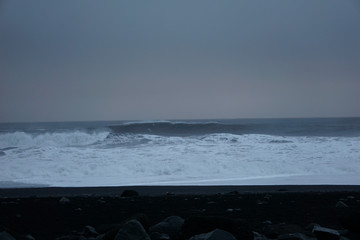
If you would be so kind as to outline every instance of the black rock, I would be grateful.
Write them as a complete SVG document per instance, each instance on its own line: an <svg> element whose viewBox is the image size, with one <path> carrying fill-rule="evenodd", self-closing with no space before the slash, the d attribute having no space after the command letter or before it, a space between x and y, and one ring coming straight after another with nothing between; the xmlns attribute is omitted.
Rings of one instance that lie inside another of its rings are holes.
<svg viewBox="0 0 360 240"><path fill-rule="evenodd" d="M65 235L67 236L62 236L55 239L58 240L86 240L88 239L83 236L71 235Z"/></svg>
<svg viewBox="0 0 360 240"><path fill-rule="evenodd" d="M237 191L232 191L225 194L229 196L239 195L239 192Z"/></svg>
<svg viewBox="0 0 360 240"><path fill-rule="evenodd" d="M150 232L150 236L151 240L171 240L170 236L164 233L155 232L152 232L151 234Z"/></svg>
<svg viewBox="0 0 360 240"><path fill-rule="evenodd" d="M208 233L216 229L221 229L230 233L234 235L237 239L246 240L252 240L253 238L252 234L248 226L245 221L241 220L234 219L222 217L190 217L184 221L182 232L182 238L187 239L193 236L204 233Z"/></svg>
<svg viewBox="0 0 360 240"><path fill-rule="evenodd" d="M337 207L335 208L348 208L348 205L342 201L338 201L335 206Z"/></svg>
<svg viewBox="0 0 360 240"><path fill-rule="evenodd" d="M102 237L101 239L104 240L114 240L115 237L119 231L122 225L121 224L118 224L114 225L107 231L106 232Z"/></svg>
<svg viewBox="0 0 360 240"><path fill-rule="evenodd" d="M190 238L189 240L236 240L236 238L230 233L220 229L216 229L208 233L204 233L202 234L196 235Z"/></svg>
<svg viewBox="0 0 360 240"><path fill-rule="evenodd" d="M128 221L123 225L122 226L114 239L115 240L151 240L149 236L139 221L138 221L134 219Z"/></svg>
<svg viewBox="0 0 360 240"><path fill-rule="evenodd" d="M104 240L114 240L116 236L119 231L125 224L131 220L135 220L140 223L145 232L148 230L149 226L149 221L148 217L144 214L139 213L139 214L134 215L129 219L122 223L117 224L107 225L97 226L97 232L102 233L104 233L103 236L99 239Z"/></svg>
<svg viewBox="0 0 360 240"><path fill-rule="evenodd" d="M316 240L316 238L308 236L304 234L300 233L293 233L291 234L285 234L278 236L277 240Z"/></svg>
<svg viewBox="0 0 360 240"><path fill-rule="evenodd" d="M84 236L89 238L90 237L95 237L99 235L97 231L96 231L94 227L87 225L89 226L85 226L83 230L83 234Z"/></svg>
<svg viewBox="0 0 360 240"><path fill-rule="evenodd" d="M25 236L24 239L29 240L35 240L35 238L31 235L29 234Z"/></svg>
<svg viewBox="0 0 360 240"><path fill-rule="evenodd" d="M90 238L87 240L91 239L96 240L104 240L104 238L105 234L101 234L99 235L95 238ZM113 237L112 240L114 239Z"/></svg>
<svg viewBox="0 0 360 240"><path fill-rule="evenodd" d="M265 225L262 232L269 238L276 238L281 235L288 234L300 233L307 234L311 234L311 232L304 229L301 226L293 224L275 224L271 225Z"/></svg>
<svg viewBox="0 0 360 240"><path fill-rule="evenodd" d="M253 236L253 240L269 240L267 237L257 232L253 232L254 238Z"/></svg>
<svg viewBox="0 0 360 240"><path fill-rule="evenodd" d="M124 190L121 195L121 197L135 197L139 196L138 192L137 192L133 190Z"/></svg>
<svg viewBox="0 0 360 240"><path fill-rule="evenodd" d="M177 238L175 237L179 236L181 230L184 223L184 219L178 216L170 216L157 224L151 227L150 227L149 231L152 232L164 233L168 235L172 238Z"/></svg>
<svg viewBox="0 0 360 240"><path fill-rule="evenodd" d="M339 240L340 238L340 233L336 230L319 226L314 226L314 227L313 231L312 231L318 240Z"/></svg>
<svg viewBox="0 0 360 240"><path fill-rule="evenodd" d="M350 195L346 197L348 198L346 199L351 200L355 200L356 198L354 196Z"/></svg>
<svg viewBox="0 0 360 240"><path fill-rule="evenodd" d="M311 232L313 231L311 230L313 230L315 226L321 226L319 224L315 223L311 223L305 227L305 229Z"/></svg>
<svg viewBox="0 0 360 240"><path fill-rule="evenodd" d="M7 232L3 231L1 232L0 233L0 240L15 240L15 238Z"/></svg>
<svg viewBox="0 0 360 240"><path fill-rule="evenodd" d="M65 204L70 202L70 200L68 198L64 197L63 197L58 201L62 204Z"/></svg>

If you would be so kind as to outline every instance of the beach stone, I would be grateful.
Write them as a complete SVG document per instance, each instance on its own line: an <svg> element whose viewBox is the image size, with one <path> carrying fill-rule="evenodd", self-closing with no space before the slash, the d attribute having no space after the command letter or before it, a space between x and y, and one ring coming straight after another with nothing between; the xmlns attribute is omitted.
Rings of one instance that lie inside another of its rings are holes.
<svg viewBox="0 0 360 240"><path fill-rule="evenodd" d="M155 232L151 232L149 236L150 236L151 240L171 240L170 236L164 233Z"/></svg>
<svg viewBox="0 0 360 240"><path fill-rule="evenodd" d="M253 235L250 230L246 222L242 220L222 217L206 217L194 216L196 217L191 217L185 220L182 229L182 237L186 239L196 235L204 233L208 233L216 229L221 229L230 233L238 239L245 240L249 239L253 240Z"/></svg>
<svg viewBox="0 0 360 240"><path fill-rule="evenodd" d="M315 237L311 237L301 233L293 233L291 234L286 234L280 235L276 238L279 240L317 240Z"/></svg>
<svg viewBox="0 0 360 240"><path fill-rule="evenodd" d="M340 233L336 230L319 226L314 226L313 233L316 237L319 240L339 240L340 238Z"/></svg>
<svg viewBox="0 0 360 240"><path fill-rule="evenodd" d="M202 234L196 235L190 238L189 240L236 240L236 238L230 233L220 229L216 229L208 233L204 233Z"/></svg>
<svg viewBox="0 0 360 240"><path fill-rule="evenodd" d="M0 231L0 240L15 240L15 238L7 232L6 231L2 231L1 233Z"/></svg>
<svg viewBox="0 0 360 240"><path fill-rule="evenodd" d="M264 199L269 200L272 198L272 195L268 194L267 193L264 197Z"/></svg>
<svg viewBox="0 0 360 240"><path fill-rule="evenodd" d="M35 240L35 238L31 235L29 234L25 236L24 239L29 240Z"/></svg>
<svg viewBox="0 0 360 240"><path fill-rule="evenodd" d="M239 192L237 191L232 191L225 194L228 196L234 196L239 195Z"/></svg>
<svg viewBox="0 0 360 240"><path fill-rule="evenodd" d="M115 240L151 240L149 236L139 221L138 221L134 219L127 221L120 229L118 233L116 235L114 239Z"/></svg>
<svg viewBox="0 0 360 240"><path fill-rule="evenodd" d="M338 201L335 206L337 208L348 208L348 205L342 201Z"/></svg>
<svg viewBox="0 0 360 240"><path fill-rule="evenodd" d="M152 232L164 233L168 235L172 238L173 238L177 237L180 233L181 230L184 223L184 219L178 216L170 216L165 219L157 224L151 227L150 227L149 231Z"/></svg>
<svg viewBox="0 0 360 240"><path fill-rule="evenodd" d="M89 238L90 237L95 237L99 235L97 231L96 231L94 227L88 225L86 226L85 226L83 230L83 234L84 236Z"/></svg>
<svg viewBox="0 0 360 240"><path fill-rule="evenodd" d="M55 239L57 240L87 240L87 238L83 236L71 235L65 235L67 236L62 236Z"/></svg>
<svg viewBox="0 0 360 240"><path fill-rule="evenodd" d="M300 233L305 234L309 233L309 231L307 231L300 226L299 225L291 224L275 224L271 225L265 225L263 228L263 234L269 238L276 238L281 235L288 234Z"/></svg>
<svg viewBox="0 0 360 240"><path fill-rule="evenodd" d="M267 237L257 232L253 232L254 237L253 240L269 240Z"/></svg>
<svg viewBox="0 0 360 240"><path fill-rule="evenodd" d="M98 235L95 239L96 240L103 240L105 235L106 234L102 234Z"/></svg>
<svg viewBox="0 0 360 240"><path fill-rule="evenodd" d="M124 190L121 195L121 197L135 197L139 196L138 192L133 190Z"/></svg>
<svg viewBox="0 0 360 240"><path fill-rule="evenodd" d="M116 224L112 225L109 229L109 227L107 227L108 229L107 230L102 232L100 230L100 233L104 233L101 239L104 240L114 240L115 237L119 231L122 225L120 224ZM99 229L98 230L99 232Z"/></svg>
<svg viewBox="0 0 360 240"><path fill-rule="evenodd" d="M70 202L70 200L68 198L64 197L63 197L58 201L62 204L64 204Z"/></svg>
<svg viewBox="0 0 360 240"><path fill-rule="evenodd" d="M313 230L315 226L321 226L319 224L315 223L311 223L305 227L305 229L311 232L313 231L311 230Z"/></svg>

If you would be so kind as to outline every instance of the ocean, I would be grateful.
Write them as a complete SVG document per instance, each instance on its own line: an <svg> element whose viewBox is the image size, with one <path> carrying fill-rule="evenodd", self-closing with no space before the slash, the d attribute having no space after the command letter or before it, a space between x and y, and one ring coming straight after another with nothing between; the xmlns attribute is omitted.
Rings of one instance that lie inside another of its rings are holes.
<svg viewBox="0 0 360 240"><path fill-rule="evenodd" d="M122 121L31 123L0 123L0 187L73 186L116 186L139 185L222 185L313 184L360 184L360 118L321 118L297 119L254 119L167 121Z"/></svg>

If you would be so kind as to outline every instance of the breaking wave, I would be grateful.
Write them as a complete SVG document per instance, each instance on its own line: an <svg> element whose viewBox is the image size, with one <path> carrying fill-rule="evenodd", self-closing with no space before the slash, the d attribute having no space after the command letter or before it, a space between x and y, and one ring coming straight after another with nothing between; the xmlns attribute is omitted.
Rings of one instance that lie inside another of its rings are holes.
<svg viewBox="0 0 360 240"><path fill-rule="evenodd" d="M211 134L220 133L243 134L261 134L283 136L360 136L360 122L358 118L350 119L330 119L325 121L324 119L294 119L280 120L276 119L270 120L252 120L237 122L228 121L216 122L190 122L168 121L144 122L134 122L124 123L116 125L108 126L115 134L149 134L167 136L185 136Z"/></svg>
<svg viewBox="0 0 360 240"><path fill-rule="evenodd" d="M137 184L202 184L206 182L214 184L228 183L239 184L245 179L251 184L253 179L262 184L268 179L281 176L294 179L295 183L325 184L332 183L358 184L360 174L360 118L348 119L269 120L203 121L112 122L78 123L69 123L0 125L0 182L19 182L33 184L45 184L51 186L113 186ZM281 183L290 183L283 179Z"/></svg>
<svg viewBox="0 0 360 240"><path fill-rule="evenodd" d="M19 147L49 146L83 146L97 143L104 140L108 136L109 132L101 131L103 132L88 132L76 130L77 131L63 132L48 132L40 134L35 134L23 132L4 133L0 134L0 148Z"/></svg>

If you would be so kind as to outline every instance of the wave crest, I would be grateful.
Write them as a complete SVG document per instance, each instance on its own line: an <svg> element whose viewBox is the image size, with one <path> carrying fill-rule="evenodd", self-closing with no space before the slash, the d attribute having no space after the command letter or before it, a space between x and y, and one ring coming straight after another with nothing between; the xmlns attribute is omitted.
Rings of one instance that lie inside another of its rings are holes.
<svg viewBox="0 0 360 240"><path fill-rule="evenodd" d="M168 136L174 135L178 136L197 135L209 134L218 133L243 133L246 126L238 124L224 124L213 122L200 123L184 122L170 122L163 121L159 122L149 122L129 123L113 126L108 126L114 132L120 134L148 134Z"/></svg>

